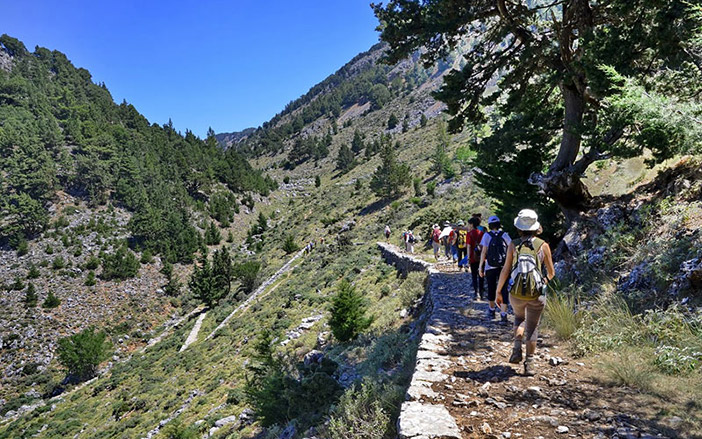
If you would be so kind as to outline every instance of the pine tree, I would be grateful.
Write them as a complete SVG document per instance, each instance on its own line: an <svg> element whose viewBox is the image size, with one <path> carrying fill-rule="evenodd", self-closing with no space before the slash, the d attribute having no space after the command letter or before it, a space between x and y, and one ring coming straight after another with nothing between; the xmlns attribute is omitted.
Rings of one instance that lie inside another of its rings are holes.
<svg viewBox="0 0 702 439"><path fill-rule="evenodd" d="M37 307L38 297L36 293L36 289L32 283L29 283L25 292L25 296L24 301L26 307L28 308Z"/></svg>
<svg viewBox="0 0 702 439"><path fill-rule="evenodd" d="M59 339L58 342L57 355L60 363L68 370L68 374L80 380L88 379L94 376L100 363L108 358L110 346L107 336L104 332L96 332L94 328L90 327L72 336Z"/></svg>
<svg viewBox="0 0 702 439"><path fill-rule="evenodd" d="M213 283L214 287L221 291L221 297L226 297L231 291L231 284L233 277L233 270L231 258L228 251L224 248L215 251L213 255L212 268L212 275L214 279Z"/></svg>
<svg viewBox="0 0 702 439"><path fill-rule="evenodd" d="M321 180L318 174L316 177L315 175L315 187L318 188L321 186Z"/></svg>
<svg viewBox="0 0 702 439"><path fill-rule="evenodd" d="M360 132L357 128L354 132L354 133L351 145L351 150L354 154L358 154L365 147L363 137Z"/></svg>
<svg viewBox="0 0 702 439"><path fill-rule="evenodd" d="M52 309L57 307L61 304L61 300L52 292L54 291L50 291L48 295L42 305L43 308L48 309Z"/></svg>
<svg viewBox="0 0 702 439"><path fill-rule="evenodd" d="M336 295L332 299L331 317L329 323L334 337L340 341L344 342L355 339L359 334L369 327L373 320L372 318L366 317L367 303L363 297L348 280L343 279L338 286Z"/></svg>
<svg viewBox="0 0 702 439"><path fill-rule="evenodd" d="M592 163L610 156L641 156L649 148L657 162L678 152L678 135L694 124L692 116L675 120L675 126L659 117L645 117L651 106L635 104L618 108L611 101L628 93L607 70L624 74L635 83L645 84L648 92L658 89L678 96L672 100L694 101L699 96L702 79L699 57L702 47L699 31L702 21L698 3L682 0L652 2L644 0L538 2L477 0L458 5L453 1L392 0L372 6L382 25L381 39L389 45L385 60L395 64L422 48L421 58L426 66L437 64L467 36L471 37L471 50L464 53L465 66L444 76L444 84L435 97L446 104L452 118L449 123L450 131L457 132L467 124L478 127L491 122L482 142L476 143L483 173L490 184L480 186L501 203L493 189L502 190L502 184L494 184L517 167L530 170L527 176L511 184L517 198L549 204L542 193L557 203L568 220L577 220L581 211L590 208L591 197L581 177ZM490 121L485 113L488 108L499 116ZM637 100L643 102L649 98L639 93ZM554 144L559 144L557 152L552 154Z"/></svg>
<svg viewBox="0 0 702 439"><path fill-rule="evenodd" d="M375 193L382 198L390 198L397 197L411 182L409 165L402 163L398 163L395 150L391 143L387 142L382 147L380 152L382 161L380 166L376 170L371 179L370 186Z"/></svg>
<svg viewBox="0 0 702 439"><path fill-rule="evenodd" d="M422 128L426 127L428 120L425 114L423 113L422 112L420 119L420 125Z"/></svg>
<svg viewBox="0 0 702 439"><path fill-rule="evenodd" d="M205 244L209 246L218 245L221 241L222 237L218 227L214 222L210 222L208 226L205 231Z"/></svg>
<svg viewBox="0 0 702 439"><path fill-rule="evenodd" d="M342 145L339 150L337 161L337 169L343 172L347 172L353 168L356 164L353 152L346 145Z"/></svg>
<svg viewBox="0 0 702 439"><path fill-rule="evenodd" d="M399 121L397 117L393 112L389 117L387 125L388 130L392 130L393 129L398 125Z"/></svg>

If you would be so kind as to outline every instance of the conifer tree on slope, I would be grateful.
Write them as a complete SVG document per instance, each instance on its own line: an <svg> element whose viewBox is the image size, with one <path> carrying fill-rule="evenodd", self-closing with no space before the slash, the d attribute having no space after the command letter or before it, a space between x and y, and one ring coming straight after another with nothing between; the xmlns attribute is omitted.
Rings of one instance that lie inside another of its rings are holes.
<svg viewBox="0 0 702 439"><path fill-rule="evenodd" d="M690 144L681 126L692 123L689 119L674 127L666 119L670 113L649 98L657 93L680 92L684 97L699 96L702 62L699 33L702 16L699 5L687 1L613 0L603 1L575 0L478 0L467 2L448 0L391 0L386 4L372 4L380 23L381 39L390 45L386 60L394 64L423 47L422 58L427 67L437 62L468 37L473 41L464 68L448 73L436 97L447 104L452 132L460 131L466 122L481 124L486 122L485 108L492 107L505 122L496 123L492 132L479 147L479 166L492 180L491 187L503 187L501 195L546 202L538 191L556 201L568 220L576 219L589 204L591 197L580 177L592 162L612 156L635 156L643 153L643 146L651 149L656 160L664 159L678 153L681 144ZM639 91L627 97L638 99L639 114L632 114L631 106L619 105L627 91L614 71L641 84ZM525 190L525 180L494 182L512 170L515 158L526 165L517 171L535 185ZM497 88L493 81L501 75Z"/></svg>

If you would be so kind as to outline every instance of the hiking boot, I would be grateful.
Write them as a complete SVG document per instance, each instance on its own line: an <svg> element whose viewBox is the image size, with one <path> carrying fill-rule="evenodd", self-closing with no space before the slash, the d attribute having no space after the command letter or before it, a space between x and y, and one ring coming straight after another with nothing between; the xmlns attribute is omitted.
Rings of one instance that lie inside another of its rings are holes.
<svg viewBox="0 0 702 439"><path fill-rule="evenodd" d="M528 356L524 362L524 375L527 376L532 376L536 375L536 373L534 369L533 358L534 357Z"/></svg>
<svg viewBox="0 0 702 439"><path fill-rule="evenodd" d="M522 350L521 348L513 347L512 353L508 361L512 364L519 364L522 360Z"/></svg>
<svg viewBox="0 0 702 439"><path fill-rule="evenodd" d="M504 314L501 314L501 323L503 324L507 324L509 323L508 318L506 313L502 313Z"/></svg>
<svg viewBox="0 0 702 439"><path fill-rule="evenodd" d="M495 310L493 309L488 308L487 313L487 317L489 320L493 320L495 317Z"/></svg>

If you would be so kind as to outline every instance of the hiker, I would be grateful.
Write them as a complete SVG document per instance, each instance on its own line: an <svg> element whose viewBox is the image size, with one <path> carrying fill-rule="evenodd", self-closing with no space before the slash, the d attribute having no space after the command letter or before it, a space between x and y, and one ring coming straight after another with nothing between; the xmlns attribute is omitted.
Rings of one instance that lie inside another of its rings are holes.
<svg viewBox="0 0 702 439"><path fill-rule="evenodd" d="M465 227L465 224L463 220L459 220L456 231L457 238L456 241L457 255L457 259L459 271L465 267L467 270L468 262L468 231Z"/></svg>
<svg viewBox="0 0 702 439"><path fill-rule="evenodd" d="M453 230L448 221L444 222L444 228L441 232L440 236L440 240L444 248L444 253L447 259L451 259L452 257L450 239L450 235Z"/></svg>
<svg viewBox="0 0 702 439"><path fill-rule="evenodd" d="M434 253L434 258L438 261L440 257L439 252L441 247L440 240L441 230L438 224L434 224L432 228L431 240Z"/></svg>
<svg viewBox="0 0 702 439"><path fill-rule="evenodd" d="M386 225L384 231L384 233L386 238L386 242L390 243L389 242L389 239L391 234L391 230L389 226L390 225Z"/></svg>
<svg viewBox="0 0 702 439"><path fill-rule="evenodd" d="M514 346L508 362L518 365L522 359L522 337L526 338L526 358L524 362L524 375L531 376L535 375L533 360L538 335L537 328L546 303L545 288L546 284L555 276L555 272L550 247L546 242L535 236L540 227L538 216L535 211L528 209L522 209L513 222L519 233L519 238L509 244L505 264L500 274L497 290L500 291L507 283L510 278L513 282L509 292L509 299L515 314L514 325ZM547 274L545 278L541 275L541 268L542 264L546 266ZM496 303L501 305L502 299L498 294ZM525 322L525 328L520 326Z"/></svg>
<svg viewBox="0 0 702 439"><path fill-rule="evenodd" d="M479 270L481 250L481 241L484 233L479 229L480 225L480 218L474 217L469 220L470 228L468 235L469 259L470 270L471 272L474 291L474 299L477 300L479 296L481 300L483 300L485 290L483 278L479 276Z"/></svg>
<svg viewBox="0 0 702 439"><path fill-rule="evenodd" d="M472 213L472 218L474 218L478 219L479 223L478 227L477 227L482 233L486 233L487 231L487 229L483 226L479 224L482 223L482 213L474 213L473 215Z"/></svg>
<svg viewBox="0 0 702 439"><path fill-rule="evenodd" d="M491 216L488 220L488 227L489 231L483 235L481 243L482 249L480 260L479 272L481 277L485 278L487 285L487 297L489 302L488 315L488 319L494 319L496 308L497 283L502 269L505 264L507 252L511 239L508 234L501 230L501 224L500 219L496 216ZM502 300L500 307L501 322L506 324L508 322L507 313L507 309L509 302L508 286L505 284L499 293Z"/></svg>
<svg viewBox="0 0 702 439"><path fill-rule="evenodd" d="M416 238L414 237L413 233L410 229L409 231L405 232L405 239L406 251L411 254L414 254L414 243L416 242Z"/></svg>
<svg viewBox="0 0 702 439"><path fill-rule="evenodd" d="M454 263L456 263L458 259L457 238L457 226L453 226L449 235L449 243L451 250L451 257Z"/></svg>

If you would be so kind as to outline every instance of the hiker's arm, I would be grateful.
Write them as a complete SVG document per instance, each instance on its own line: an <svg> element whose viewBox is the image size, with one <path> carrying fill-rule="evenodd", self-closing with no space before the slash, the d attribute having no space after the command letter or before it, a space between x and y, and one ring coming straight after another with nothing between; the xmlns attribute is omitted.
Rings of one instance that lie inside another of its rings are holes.
<svg viewBox="0 0 702 439"><path fill-rule="evenodd" d="M487 252L487 247L483 247L481 252L479 269L479 273L482 278L485 274L485 270L484 270Z"/></svg>
<svg viewBox="0 0 702 439"><path fill-rule="evenodd" d="M505 285L508 280L513 261L513 256L515 249L513 243L510 243L507 252L505 263L501 271L496 291L500 292Z"/></svg>
<svg viewBox="0 0 702 439"><path fill-rule="evenodd" d="M546 242L543 246L544 256L544 262L546 266L548 279L549 281L555 277L555 269L552 258L550 247Z"/></svg>

